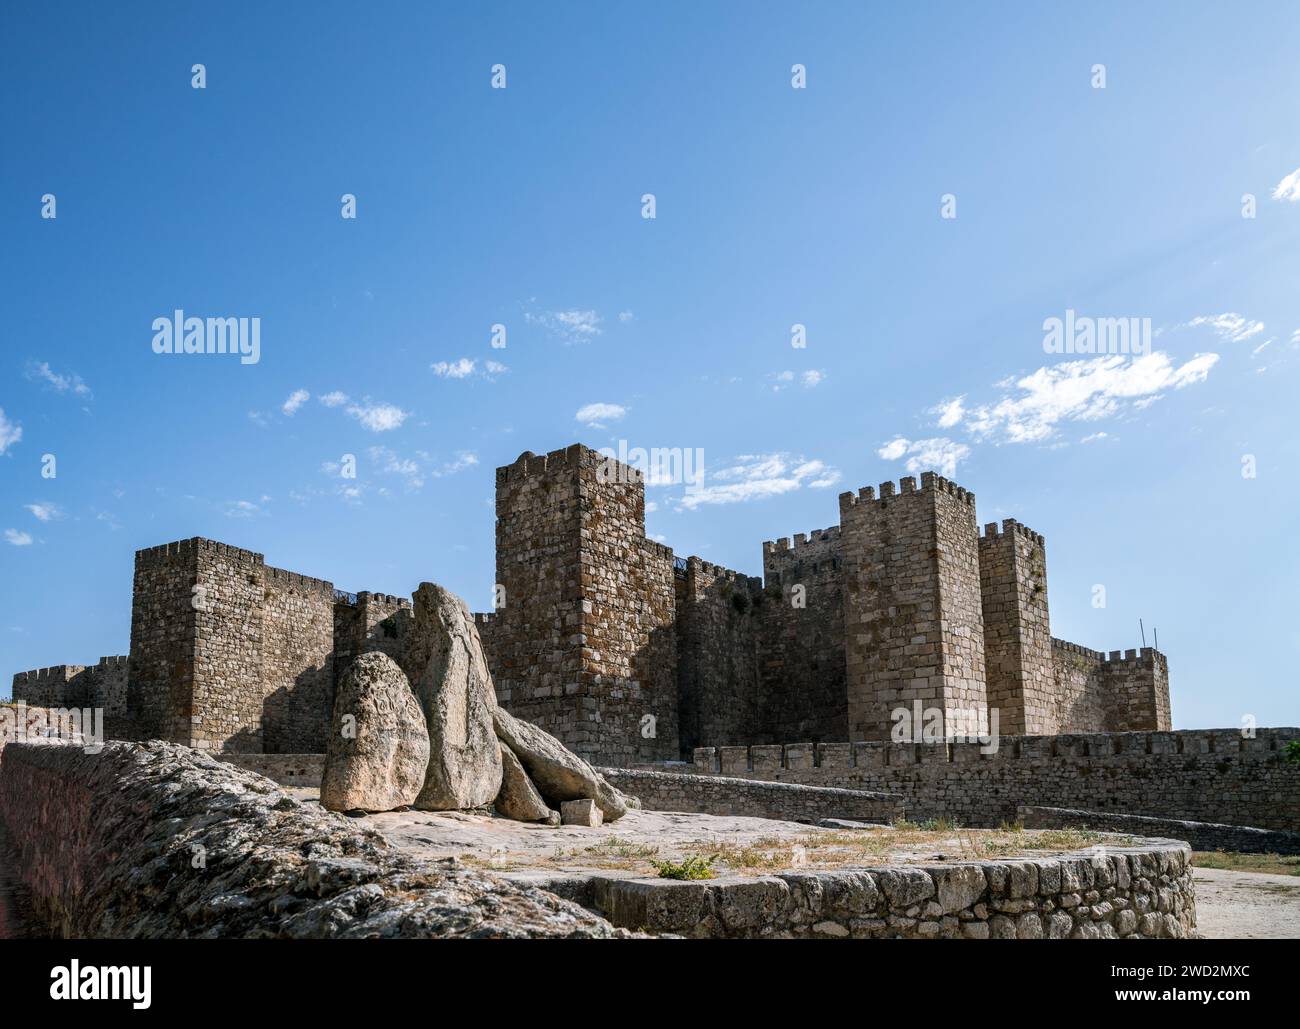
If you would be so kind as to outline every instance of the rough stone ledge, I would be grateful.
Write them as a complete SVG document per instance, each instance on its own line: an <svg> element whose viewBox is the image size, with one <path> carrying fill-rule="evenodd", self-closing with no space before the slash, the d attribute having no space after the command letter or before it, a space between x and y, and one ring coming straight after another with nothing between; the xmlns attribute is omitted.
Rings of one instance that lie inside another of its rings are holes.
<svg viewBox="0 0 1300 1029"><path fill-rule="evenodd" d="M73 744L51 741L9 743L0 762L0 812L39 919L65 938L365 938L388 937L527 938L543 937L606 938L630 935L583 908L537 888L474 870L403 856L380 835L339 816L297 803L268 779L170 742L107 743L98 755Z"/></svg>
<svg viewBox="0 0 1300 1029"><path fill-rule="evenodd" d="M1146 838L1134 845L1109 844L1056 857L1035 857L921 866L907 865L783 873L754 878L730 877L690 882L592 876L589 893L570 886L567 894L592 905L617 926L701 938L1084 938L1187 938L1195 935L1196 919L1189 847L1178 841Z"/></svg>
<svg viewBox="0 0 1300 1029"><path fill-rule="evenodd" d="M1220 850L1243 853L1300 854L1300 833L1207 822L1192 821L1054 807L1021 805L1017 809L1017 816L1026 828L1084 828L1107 831L1157 835L1188 842L1194 850L1204 851Z"/></svg>

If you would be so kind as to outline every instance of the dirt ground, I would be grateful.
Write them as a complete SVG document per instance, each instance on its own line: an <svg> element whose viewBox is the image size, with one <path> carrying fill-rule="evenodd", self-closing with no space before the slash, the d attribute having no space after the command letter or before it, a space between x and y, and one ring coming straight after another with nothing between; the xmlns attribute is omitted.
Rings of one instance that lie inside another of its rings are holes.
<svg viewBox="0 0 1300 1029"><path fill-rule="evenodd" d="M369 815L359 819L411 853L430 858L454 857L506 873L655 875L654 860L679 862L691 855L714 856L719 874L762 875L776 871L967 860L1025 854L1057 854L1085 850L1105 839L1099 833L1071 830L975 830L910 826L896 828L852 823L820 828L801 823L744 816L723 816L633 809L617 821L597 827L531 825L472 812L426 812L410 810ZM319 796L313 789L289 789L298 799L310 802Z"/></svg>
<svg viewBox="0 0 1300 1029"><path fill-rule="evenodd" d="M1266 938L1300 938L1300 877L1204 868L1196 868L1194 872L1198 928L1202 937L1214 939Z"/></svg>

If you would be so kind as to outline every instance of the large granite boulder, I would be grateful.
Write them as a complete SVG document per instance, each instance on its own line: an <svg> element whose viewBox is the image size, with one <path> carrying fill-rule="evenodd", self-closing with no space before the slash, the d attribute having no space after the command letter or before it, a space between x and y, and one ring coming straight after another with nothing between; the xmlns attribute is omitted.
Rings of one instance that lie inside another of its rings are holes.
<svg viewBox="0 0 1300 1029"><path fill-rule="evenodd" d="M567 749L562 743L540 728L512 716L500 708L496 708L494 718L496 734L516 756L541 794L552 806L557 807L565 801L589 798L595 801L606 821L612 821L622 816L630 805L628 799L612 786L588 763Z"/></svg>
<svg viewBox="0 0 1300 1029"><path fill-rule="evenodd" d="M429 760L429 740L424 715L403 671L387 656L379 652L357 656L339 682L335 697L331 732L327 742L320 798L322 806L332 811L386 811L411 804L421 790Z"/></svg>
<svg viewBox="0 0 1300 1029"><path fill-rule="evenodd" d="M425 715L430 745L426 777L413 806L423 810L452 810L487 806L497 797L502 784L502 760L492 720L496 709L495 693L477 629L465 603L450 591L431 583L422 583L414 596L411 652L416 655L413 684Z"/></svg>
<svg viewBox="0 0 1300 1029"><path fill-rule="evenodd" d="M558 825L559 817L546 803L513 753L505 744L500 744L503 769L502 785L494 804L497 813L507 818L527 822L545 822Z"/></svg>

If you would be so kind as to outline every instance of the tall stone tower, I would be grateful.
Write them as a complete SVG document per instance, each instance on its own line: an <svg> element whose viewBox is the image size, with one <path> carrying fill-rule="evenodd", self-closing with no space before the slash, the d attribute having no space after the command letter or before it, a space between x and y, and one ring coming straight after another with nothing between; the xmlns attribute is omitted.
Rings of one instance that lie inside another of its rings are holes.
<svg viewBox="0 0 1300 1029"><path fill-rule="evenodd" d="M262 554L197 537L136 552L127 705L134 714L138 737L163 739L198 748L242 752L318 752L324 750L333 697L333 584L266 565Z"/></svg>
<svg viewBox="0 0 1300 1029"><path fill-rule="evenodd" d="M888 740L893 710L904 707L911 715L916 700L925 708L943 710L945 733L974 733L986 728L984 635L974 495L934 473L924 473L919 491L914 477L901 478L897 494L893 482L881 484L879 499L871 487L840 495L847 691L849 734L852 740Z"/></svg>
<svg viewBox="0 0 1300 1029"><path fill-rule="evenodd" d="M999 712L999 732L1011 735L1052 735L1060 731L1053 694L1055 689L1047 593L1045 544L1042 536L1014 520L1005 519L1000 532L997 523L989 523L978 542L985 639L988 705Z"/></svg>
<svg viewBox="0 0 1300 1029"><path fill-rule="evenodd" d="M644 485L640 472L578 444L539 457L525 452L514 464L497 469L496 559L499 608L483 631L490 647L498 698L507 710L546 729L583 757L600 763L622 764L678 758L674 567L671 549L644 538Z"/></svg>

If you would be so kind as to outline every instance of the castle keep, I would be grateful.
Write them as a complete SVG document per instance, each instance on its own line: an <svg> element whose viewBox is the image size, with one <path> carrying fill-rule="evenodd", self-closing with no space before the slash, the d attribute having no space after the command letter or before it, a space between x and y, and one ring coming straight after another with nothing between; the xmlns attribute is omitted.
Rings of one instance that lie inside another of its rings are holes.
<svg viewBox="0 0 1300 1029"><path fill-rule="evenodd" d="M499 610L476 617L503 707L546 729L584 757L612 766L675 760L699 747L889 740L896 709L939 709L948 733L970 734L995 727L1000 734L1033 736L1170 729L1167 659L1151 648L1104 654L1050 636L1044 537L1011 519L977 529L974 494L931 472L839 496L839 525L762 544L762 579L674 553L644 536L644 483L639 472L579 445L540 456L527 453L496 473L496 572ZM136 553L129 657L104 658L95 666L57 666L14 676L13 698L47 707L103 707L109 737L165 739L207 749L256 753L323 752L336 681L355 656L378 649L405 665L410 601L381 593L342 593L329 582L269 566L259 554L197 537Z"/></svg>

